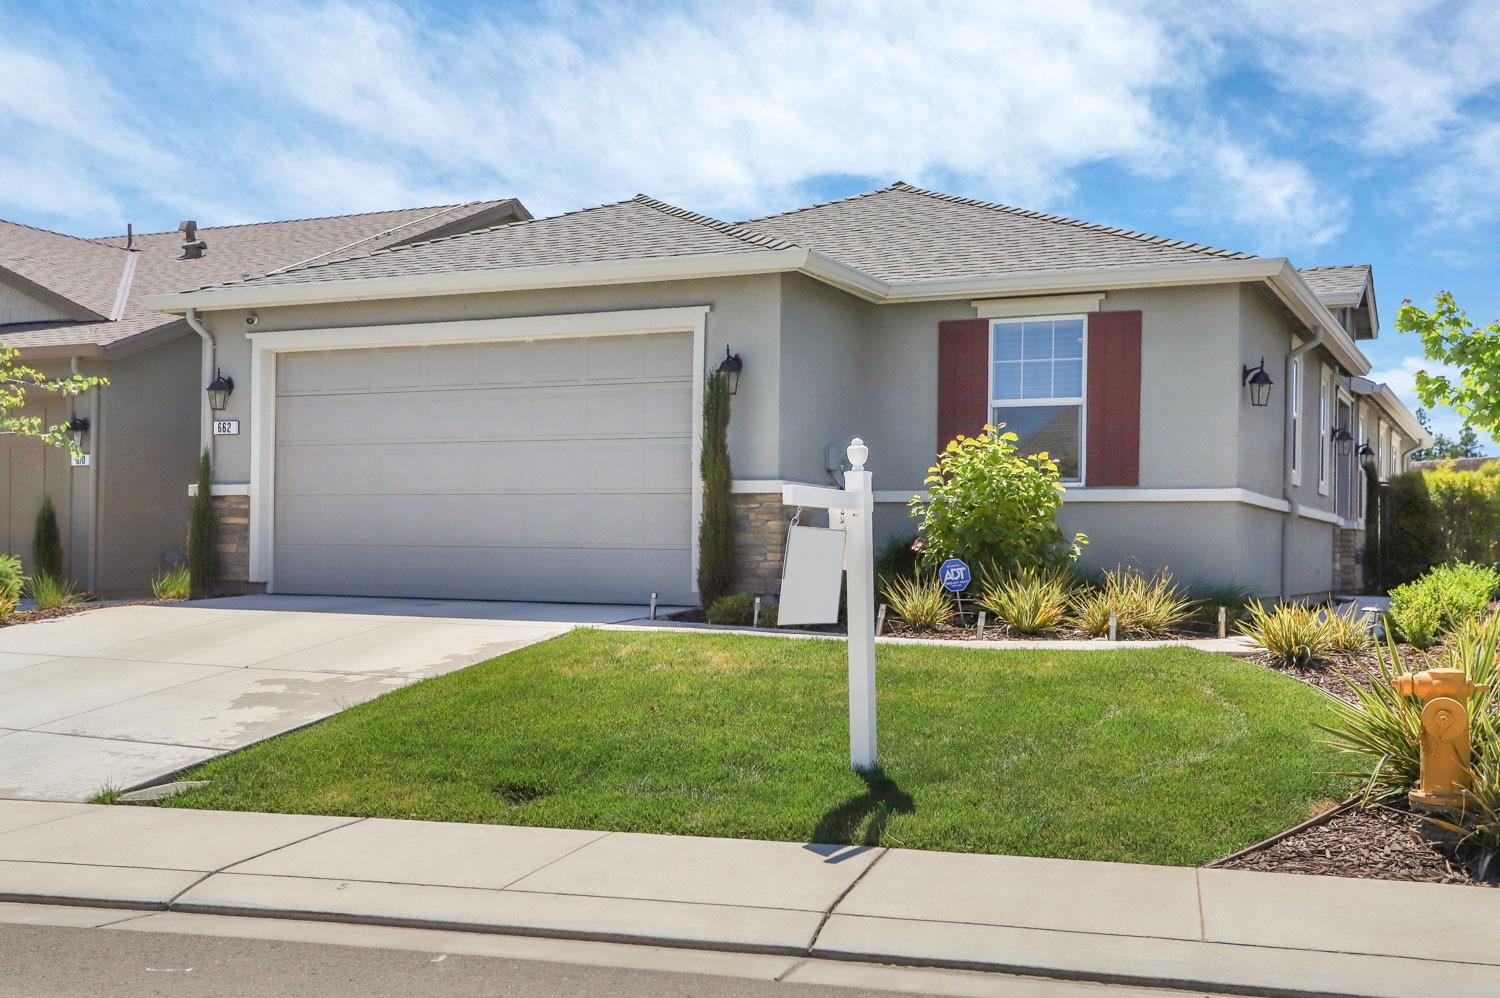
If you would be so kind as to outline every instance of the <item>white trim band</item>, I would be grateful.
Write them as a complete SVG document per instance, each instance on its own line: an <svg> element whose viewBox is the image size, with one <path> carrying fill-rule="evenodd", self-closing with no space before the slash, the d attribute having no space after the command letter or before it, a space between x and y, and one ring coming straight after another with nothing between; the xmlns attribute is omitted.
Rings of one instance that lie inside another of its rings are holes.
<svg viewBox="0 0 1500 998"><path fill-rule="evenodd" d="M247 496L251 495L249 483L213 483L211 487L211 496L216 497L239 496ZM198 493L198 484L195 482L188 485L187 489L189 497L196 497Z"/></svg>

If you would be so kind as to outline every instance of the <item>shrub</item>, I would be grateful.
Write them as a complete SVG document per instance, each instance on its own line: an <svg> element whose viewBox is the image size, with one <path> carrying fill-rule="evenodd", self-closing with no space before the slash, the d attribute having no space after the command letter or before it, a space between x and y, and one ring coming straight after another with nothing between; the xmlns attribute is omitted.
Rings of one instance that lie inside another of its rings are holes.
<svg viewBox="0 0 1500 998"><path fill-rule="evenodd" d="M1110 612L1116 613L1118 636L1155 637L1166 633L1190 619L1196 604L1178 590L1169 573L1164 571L1148 577L1132 569L1118 568L1105 572L1097 588L1087 590L1076 598L1073 619L1079 628L1094 636L1107 635Z"/></svg>
<svg viewBox="0 0 1500 998"><path fill-rule="evenodd" d="M914 547L917 539L914 533L890 538L881 547L875 557L874 569L878 587L882 586L887 582L899 577L913 577L918 573L919 555L918 550Z"/></svg>
<svg viewBox="0 0 1500 998"><path fill-rule="evenodd" d="M210 596L218 580L217 518L212 502L212 466L210 452L205 448L200 459L197 493L191 507L187 550L191 594L198 599Z"/></svg>
<svg viewBox="0 0 1500 998"><path fill-rule="evenodd" d="M740 626L751 626L755 619L754 608L755 595L748 593L737 593L721 597L712 603L706 612L708 621L714 624ZM760 611L759 626L774 627L777 623L777 607L774 603L763 602Z"/></svg>
<svg viewBox="0 0 1500 998"><path fill-rule="evenodd" d="M1459 471L1450 466L1443 466L1425 474L1445 559L1493 565L1500 561L1500 464L1491 464L1472 471Z"/></svg>
<svg viewBox="0 0 1500 998"><path fill-rule="evenodd" d="M1333 652L1346 655L1358 655L1367 651L1374 645L1374 636L1369 616L1360 612L1356 604L1351 603L1342 609L1329 609L1322 612L1323 624Z"/></svg>
<svg viewBox="0 0 1500 998"><path fill-rule="evenodd" d="M20 559L9 554L0 554L0 623L9 618L14 612L21 596L25 580Z"/></svg>
<svg viewBox="0 0 1500 998"><path fill-rule="evenodd" d="M698 587L703 606L710 607L729 592L734 582L736 554L732 524L731 491L732 473L727 436L731 413L730 391L727 374L715 370L707 377L704 390L702 440L700 459L703 499L702 518L699 525L699 550Z"/></svg>
<svg viewBox="0 0 1500 998"><path fill-rule="evenodd" d="M1299 603L1282 604L1269 610L1257 600L1248 607L1248 619L1239 623L1237 629L1284 666L1304 666L1325 658L1335 650L1333 636L1321 611Z"/></svg>
<svg viewBox="0 0 1500 998"><path fill-rule="evenodd" d="M1402 695L1396 687L1395 678L1404 672L1393 638L1388 632L1386 647L1377 650L1377 669L1369 678L1369 689L1352 677L1342 677L1356 703L1352 704L1331 697L1332 723L1318 726L1328 735L1327 744L1340 751L1365 758L1369 763L1368 771L1342 774L1364 779L1366 799L1394 800L1402 798L1416 783L1420 774L1420 701Z"/></svg>
<svg viewBox="0 0 1500 998"><path fill-rule="evenodd" d="M51 575L36 573L30 578L27 588L38 609L44 610L75 606L82 602L82 597L67 583Z"/></svg>
<svg viewBox="0 0 1500 998"><path fill-rule="evenodd" d="M937 578L932 575L919 575L911 577L899 577L889 582L882 591L883 598L893 614L913 627L931 629L949 623L956 614L952 600Z"/></svg>
<svg viewBox="0 0 1500 998"><path fill-rule="evenodd" d="M156 599L165 601L189 599L191 593L191 580L189 568L184 562L164 569L152 578L152 590Z"/></svg>
<svg viewBox="0 0 1500 998"><path fill-rule="evenodd" d="M927 476L928 501L913 497L910 513L920 521L923 538L922 562L930 569L950 557L961 557L973 563L989 561L1008 568L1069 564L1076 559L1087 540L1081 533L1066 543L1055 521L1063 493L1056 465L1045 453L1022 457L1015 447L1016 435L988 425L980 437L960 436L948 443Z"/></svg>
<svg viewBox="0 0 1500 998"><path fill-rule="evenodd" d="M1001 623L1017 633L1026 635L1054 631L1066 620L1071 604L1069 579L1060 571L1022 568L1006 579L987 579L981 586L978 602Z"/></svg>
<svg viewBox="0 0 1500 998"><path fill-rule="evenodd" d="M1390 527L1388 535L1384 539L1381 562L1383 587L1389 588L1417 579L1441 560L1441 537L1436 518L1437 514L1424 474L1418 470L1392 476L1389 483Z"/></svg>
<svg viewBox="0 0 1500 998"><path fill-rule="evenodd" d="M36 575L49 577L54 580L64 578L63 554L60 532L55 508L50 497L45 497L37 516L34 530L32 571Z"/></svg>
<svg viewBox="0 0 1500 998"><path fill-rule="evenodd" d="M1429 648L1440 635L1459 625L1463 620L1478 617L1484 612L1500 583L1500 573L1489 567L1471 564L1454 564L1435 568L1415 581L1398 587L1392 591L1388 617L1398 633L1418 648Z"/></svg>

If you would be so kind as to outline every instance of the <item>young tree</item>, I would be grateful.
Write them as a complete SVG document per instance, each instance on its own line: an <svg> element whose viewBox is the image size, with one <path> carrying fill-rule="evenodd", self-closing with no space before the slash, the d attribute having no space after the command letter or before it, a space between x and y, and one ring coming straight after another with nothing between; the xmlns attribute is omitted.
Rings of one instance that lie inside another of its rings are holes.
<svg viewBox="0 0 1500 998"><path fill-rule="evenodd" d="M703 506L699 534L698 588L702 605L706 609L731 592L736 572L736 554L732 523L731 492L732 475L727 435L730 418L730 395L728 377L724 372L709 372L704 391L702 441L700 464L703 487Z"/></svg>
<svg viewBox="0 0 1500 998"><path fill-rule="evenodd" d="M191 597L197 599L210 597L218 580L219 564L217 543L218 537L218 521L212 502L212 462L209 449L205 449L200 458L197 488L191 507L187 549Z"/></svg>
<svg viewBox="0 0 1500 998"><path fill-rule="evenodd" d="M1477 457L1484 456L1477 434L1473 428L1465 425L1457 441L1443 434L1434 434L1432 446L1415 451L1411 458L1417 461ZM1431 432L1430 420L1424 408L1417 408L1416 417L1422 428Z"/></svg>
<svg viewBox="0 0 1500 998"><path fill-rule="evenodd" d="M19 351L0 343L0 433L32 437L81 455L81 450L68 431L67 424L47 425L40 415L21 415L29 396L52 394L68 397L77 397L94 388L107 385L107 378L78 375L54 378L19 362Z"/></svg>
<svg viewBox="0 0 1500 998"><path fill-rule="evenodd" d="M1426 311L1405 300L1397 315L1397 330L1418 334L1429 359L1459 369L1457 379L1420 371L1416 375L1416 392L1425 405L1448 405L1464 417L1466 425L1500 440L1500 322L1493 322L1483 328L1474 326L1449 292L1438 293L1432 311ZM1476 433L1473 444L1478 446Z"/></svg>

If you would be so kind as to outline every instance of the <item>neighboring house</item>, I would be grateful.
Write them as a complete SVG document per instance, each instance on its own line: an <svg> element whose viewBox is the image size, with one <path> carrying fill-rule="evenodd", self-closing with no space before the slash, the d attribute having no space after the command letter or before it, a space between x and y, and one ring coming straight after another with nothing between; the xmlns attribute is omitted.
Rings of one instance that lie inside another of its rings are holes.
<svg viewBox="0 0 1500 998"><path fill-rule="evenodd" d="M1455 471L1475 471L1493 463L1500 462L1500 457L1490 456L1467 458L1443 458L1410 462L1410 468L1425 471L1444 469Z"/></svg>
<svg viewBox="0 0 1500 998"><path fill-rule="evenodd" d="M1363 380L1370 366L1356 344L1379 331L1368 267L1295 269L1282 258L1262 258L894 184L866 194L732 225L644 197L291 270L149 301L177 315L193 311L216 338L221 366L239 382L227 412L246 432L219 441L216 494L250 560L244 580L282 592L514 599L686 602L695 598L699 407L706 370L731 351L744 359L730 430L741 588L774 593L789 510L780 505L782 482L837 479L845 444L857 434L870 445L881 537L911 532L906 507L942 442L998 419L1020 434L1023 447L1052 452L1069 483L1061 525L1089 534L1088 564L1169 568L1187 584L1241 584L1270 595L1320 594L1355 585L1364 489L1360 461L1394 472L1426 436L1389 388ZM1262 361L1274 384L1259 407L1242 379Z"/></svg>
<svg viewBox="0 0 1500 998"><path fill-rule="evenodd" d="M33 397L25 412L43 415L49 425L87 419L80 441L90 457L87 466L74 466L67 452L29 439L0 434L0 549L30 559L35 516L44 496L50 496L58 510L69 576L80 586L103 595L148 591L151 577L185 542L188 502L187 483L193 479L200 449L209 439L204 389L215 373L190 323L144 306L143 296L247 277L530 216L516 200L505 200L334 217L196 229L191 222L173 232L84 239L0 220L0 343L20 349L22 361L54 375L74 371L108 377L109 386L79 399Z"/></svg>

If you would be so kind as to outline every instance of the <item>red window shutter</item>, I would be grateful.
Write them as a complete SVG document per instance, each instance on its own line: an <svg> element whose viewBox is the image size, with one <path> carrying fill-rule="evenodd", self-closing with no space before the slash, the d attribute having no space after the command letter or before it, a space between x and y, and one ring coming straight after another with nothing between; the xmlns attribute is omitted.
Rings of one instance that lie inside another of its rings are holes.
<svg viewBox="0 0 1500 998"><path fill-rule="evenodd" d="M1086 486L1138 486L1139 480L1140 409L1142 315L1141 311L1096 312L1088 317L1087 350Z"/></svg>
<svg viewBox="0 0 1500 998"><path fill-rule="evenodd" d="M989 421L989 344L989 319L968 319L939 322L938 351L938 407L937 446L939 452L958 435L976 436Z"/></svg>

